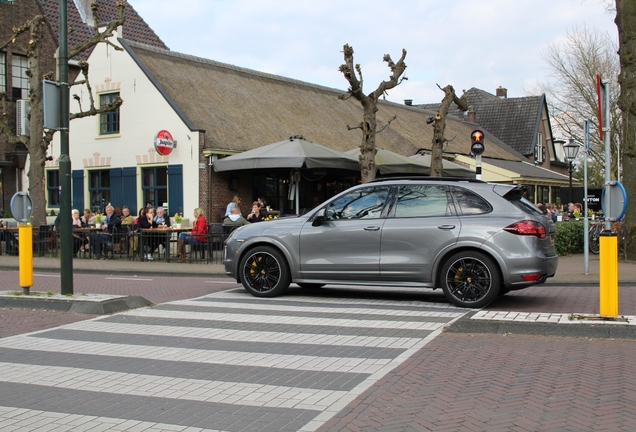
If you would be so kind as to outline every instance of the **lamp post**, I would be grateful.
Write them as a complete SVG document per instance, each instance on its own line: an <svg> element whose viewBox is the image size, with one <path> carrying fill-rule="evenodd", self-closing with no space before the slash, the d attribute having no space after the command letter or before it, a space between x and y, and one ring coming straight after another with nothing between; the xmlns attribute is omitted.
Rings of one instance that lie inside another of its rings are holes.
<svg viewBox="0 0 636 432"><path fill-rule="evenodd" d="M569 178L569 203L573 202L572 180L573 168L573 162L576 158L580 147L579 145L574 143L574 139L570 138L568 144L563 146L565 154L565 159L569 164L568 168Z"/></svg>

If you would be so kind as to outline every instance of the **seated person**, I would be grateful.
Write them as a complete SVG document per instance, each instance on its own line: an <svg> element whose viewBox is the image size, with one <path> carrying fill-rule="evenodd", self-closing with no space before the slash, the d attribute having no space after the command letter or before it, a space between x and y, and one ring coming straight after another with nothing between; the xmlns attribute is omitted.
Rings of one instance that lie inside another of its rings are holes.
<svg viewBox="0 0 636 432"><path fill-rule="evenodd" d="M130 210L127 206L123 206L122 209L121 225L133 225L135 221L135 218L130 214Z"/></svg>
<svg viewBox="0 0 636 432"><path fill-rule="evenodd" d="M105 232L101 234L92 235L90 239L91 248L94 258L98 259L102 258L101 248L102 244L112 242L112 235L120 231L121 224L121 220L114 210L113 206L107 205L105 209L106 213L106 216L100 228Z"/></svg>
<svg viewBox="0 0 636 432"><path fill-rule="evenodd" d="M16 239L15 233L12 232L6 229L0 220L0 240L5 242L6 255L18 255L18 243Z"/></svg>
<svg viewBox="0 0 636 432"><path fill-rule="evenodd" d="M240 213L240 209L237 207L233 207L231 211L230 215L225 218L223 222L223 227L237 227L249 224L250 222L243 217Z"/></svg>
<svg viewBox="0 0 636 432"><path fill-rule="evenodd" d="M157 233L152 233L142 230L145 230L157 228L157 224L155 220L154 209L151 207L145 207L142 212L142 216L138 219L138 224L142 231L142 242L143 248L140 248L142 256L146 253L146 259L153 260L153 254L159 245Z"/></svg>
<svg viewBox="0 0 636 432"><path fill-rule="evenodd" d="M84 209L83 212L83 222L88 226L94 226L96 223L95 216L91 211L90 209Z"/></svg>
<svg viewBox="0 0 636 432"><path fill-rule="evenodd" d="M72 213L73 247L73 256L77 257L78 252L88 243L88 239L85 233L80 230L89 226L81 220L79 210L73 208Z"/></svg>
<svg viewBox="0 0 636 432"><path fill-rule="evenodd" d="M256 201L255 201L252 206L252 210L249 215L248 213L247 220L248 222L253 223L262 221L263 219L260 206L258 202Z"/></svg>
<svg viewBox="0 0 636 432"><path fill-rule="evenodd" d="M189 244L193 246L197 245L199 246L205 244L207 241L208 226L201 208L196 208L194 211L194 218L193 227L190 233L183 232L179 234L178 240L177 253L174 257L179 258L179 262L184 262L187 258L185 251L185 245ZM233 207L231 212L235 211L240 213L239 207Z"/></svg>

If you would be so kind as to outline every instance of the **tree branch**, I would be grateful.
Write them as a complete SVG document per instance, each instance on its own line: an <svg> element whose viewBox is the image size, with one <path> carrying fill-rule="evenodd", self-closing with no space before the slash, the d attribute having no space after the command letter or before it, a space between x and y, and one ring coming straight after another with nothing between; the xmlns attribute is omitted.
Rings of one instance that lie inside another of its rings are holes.
<svg viewBox="0 0 636 432"><path fill-rule="evenodd" d="M387 123L381 128L382 129L376 130L376 134L381 132L389 126L397 117L395 114L392 118L387 121Z"/></svg>

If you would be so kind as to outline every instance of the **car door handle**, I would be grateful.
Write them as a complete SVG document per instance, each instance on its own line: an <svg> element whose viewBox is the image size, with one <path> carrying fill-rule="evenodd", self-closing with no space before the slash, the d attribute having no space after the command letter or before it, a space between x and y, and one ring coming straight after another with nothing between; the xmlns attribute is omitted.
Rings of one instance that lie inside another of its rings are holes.
<svg viewBox="0 0 636 432"><path fill-rule="evenodd" d="M381 228L378 226L367 226L369 227L365 227L364 230L369 231L377 231Z"/></svg>
<svg viewBox="0 0 636 432"><path fill-rule="evenodd" d="M455 229L455 225L442 225L437 227L441 230L448 231L454 229Z"/></svg>

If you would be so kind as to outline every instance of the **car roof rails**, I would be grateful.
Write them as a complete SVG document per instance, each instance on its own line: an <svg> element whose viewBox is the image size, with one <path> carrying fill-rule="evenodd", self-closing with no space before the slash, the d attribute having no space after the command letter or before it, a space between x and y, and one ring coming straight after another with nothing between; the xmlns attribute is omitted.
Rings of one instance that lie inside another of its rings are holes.
<svg viewBox="0 0 636 432"><path fill-rule="evenodd" d="M422 175L411 175L407 176L381 177L375 178L368 183L374 182L395 181L411 180L422 181L443 181L460 182L483 183L487 183L482 180L472 178L458 177L434 177Z"/></svg>

